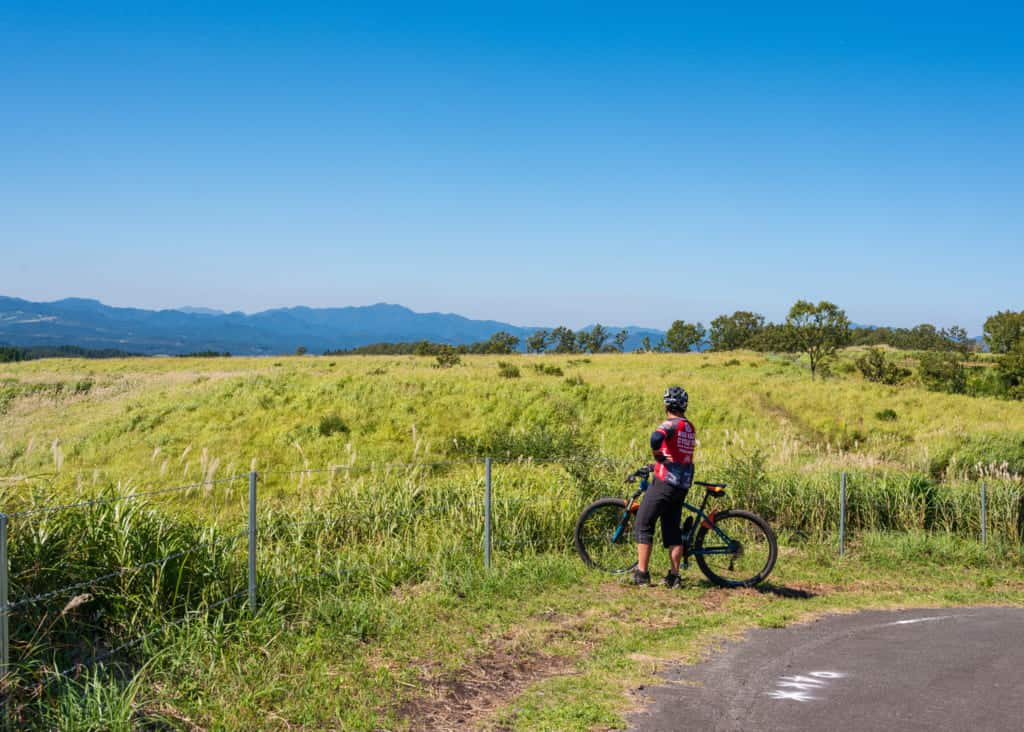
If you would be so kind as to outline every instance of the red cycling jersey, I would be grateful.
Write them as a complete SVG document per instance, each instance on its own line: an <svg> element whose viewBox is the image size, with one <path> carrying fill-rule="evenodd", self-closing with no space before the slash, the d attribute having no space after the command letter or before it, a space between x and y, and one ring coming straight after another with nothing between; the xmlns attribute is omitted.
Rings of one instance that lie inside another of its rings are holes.
<svg viewBox="0 0 1024 732"><path fill-rule="evenodd" d="M682 417L667 420L656 429L651 440L657 461L655 468L655 476L664 481L668 480L669 464L688 465L692 464L696 442L694 426L688 420Z"/></svg>

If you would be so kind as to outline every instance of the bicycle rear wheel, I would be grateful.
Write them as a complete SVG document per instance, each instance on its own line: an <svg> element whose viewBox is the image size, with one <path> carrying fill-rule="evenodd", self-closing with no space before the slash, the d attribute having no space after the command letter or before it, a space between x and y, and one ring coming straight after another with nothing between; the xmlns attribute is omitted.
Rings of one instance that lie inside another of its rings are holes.
<svg viewBox="0 0 1024 732"><path fill-rule="evenodd" d="M694 556L700 569L710 581L724 587L751 587L761 582L772 572L777 556L777 542L773 531L764 519L751 512L731 509L715 514L714 523L726 538L702 523L694 542Z"/></svg>
<svg viewBox="0 0 1024 732"><path fill-rule="evenodd" d="M593 503L582 512L576 524L574 537L577 550L584 563L591 567L612 573L622 573L630 571L636 565L637 555L634 528L635 512L626 511L626 500L614 498L604 498Z"/></svg>

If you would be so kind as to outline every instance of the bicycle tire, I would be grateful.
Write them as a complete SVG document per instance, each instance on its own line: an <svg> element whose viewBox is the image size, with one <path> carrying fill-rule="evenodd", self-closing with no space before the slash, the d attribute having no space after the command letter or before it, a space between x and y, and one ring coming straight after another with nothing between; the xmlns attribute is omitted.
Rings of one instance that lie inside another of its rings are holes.
<svg viewBox="0 0 1024 732"><path fill-rule="evenodd" d="M576 549L584 563L590 567L614 574L629 572L636 566L636 545L634 532L635 512L625 512L626 501L619 498L603 498L587 506L581 513L575 526L574 537Z"/></svg>
<svg viewBox="0 0 1024 732"><path fill-rule="evenodd" d="M725 554L702 554L697 552L710 547L705 547L705 542L718 540L725 549L725 544L718 535L702 522L694 541L694 557L701 572L713 583L723 587L752 587L764 581L773 570L778 554L777 541L773 530L763 518L749 511L730 509L714 514L715 524L732 539L739 542L739 551ZM724 570L719 564L718 557L729 557L728 566L729 575L724 574ZM741 569L735 569L736 559L745 559ZM749 570L756 570L747 575Z"/></svg>

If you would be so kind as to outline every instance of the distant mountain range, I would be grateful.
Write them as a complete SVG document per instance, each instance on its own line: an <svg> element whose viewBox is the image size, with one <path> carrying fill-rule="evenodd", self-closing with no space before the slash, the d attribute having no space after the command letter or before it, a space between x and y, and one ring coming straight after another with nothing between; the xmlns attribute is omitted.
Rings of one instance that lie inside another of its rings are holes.
<svg viewBox="0 0 1024 732"><path fill-rule="evenodd" d="M407 342L424 340L459 345L486 340L497 331L506 331L524 340L538 328L517 326L496 321L476 320L453 314L415 312L403 306L382 303L368 306L318 309L305 307L274 309L252 314L187 307L163 311L111 307L90 299L71 298L43 304L0 295L0 344L28 347L70 345L93 349L114 349L150 355L163 354L171 355L203 351L229 352L236 355L264 355L292 353L301 345L313 353L329 350L348 349L380 342ZM655 343L665 334L660 330L629 327L630 337L626 344L628 351L639 347L645 335ZM607 326L613 334L623 328Z"/></svg>

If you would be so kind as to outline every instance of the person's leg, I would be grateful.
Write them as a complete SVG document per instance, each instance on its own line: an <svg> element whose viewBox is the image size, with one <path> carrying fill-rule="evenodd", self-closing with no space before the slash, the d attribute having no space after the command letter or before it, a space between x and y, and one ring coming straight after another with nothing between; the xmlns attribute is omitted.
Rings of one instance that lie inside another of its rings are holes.
<svg viewBox="0 0 1024 732"><path fill-rule="evenodd" d="M680 572L680 565L683 554L683 549L682 545L676 545L671 547L670 548L670 557L672 568L672 573L678 575Z"/></svg>
<svg viewBox="0 0 1024 732"><path fill-rule="evenodd" d="M637 511L635 522L635 533L638 549L638 568L645 573L648 568L654 534L655 524L660 511L659 496L652 488L645 495Z"/></svg>
<svg viewBox="0 0 1024 732"><path fill-rule="evenodd" d="M637 511L635 522L635 534L637 542L637 572L641 575L639 579L644 580L648 572L655 528L655 524L662 509L664 497L654 484L648 490Z"/></svg>
<svg viewBox="0 0 1024 732"><path fill-rule="evenodd" d="M638 569L642 572L648 572L649 562L652 549L652 543L638 543Z"/></svg>
<svg viewBox="0 0 1024 732"><path fill-rule="evenodd" d="M675 488L668 493L662 512L661 523L663 544L668 549L671 563L671 569L665 581L672 586L676 584L680 569L680 564L683 552L681 528L682 506L686 493L685 489Z"/></svg>

